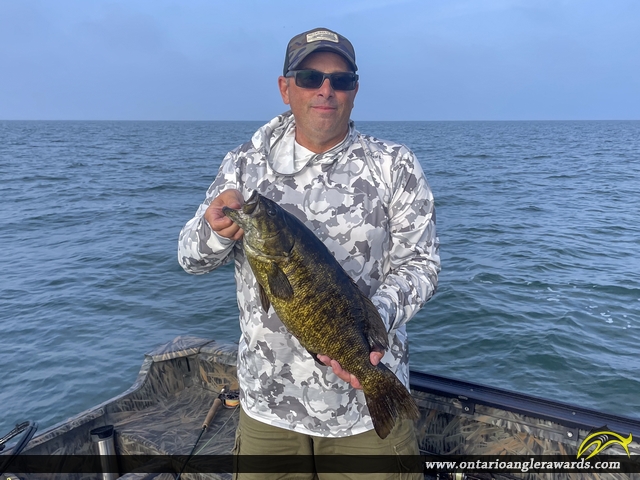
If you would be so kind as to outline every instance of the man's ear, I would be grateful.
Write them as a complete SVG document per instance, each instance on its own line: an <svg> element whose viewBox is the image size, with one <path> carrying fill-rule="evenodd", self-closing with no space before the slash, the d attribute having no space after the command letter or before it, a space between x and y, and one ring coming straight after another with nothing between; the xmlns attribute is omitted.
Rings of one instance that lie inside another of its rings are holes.
<svg viewBox="0 0 640 480"><path fill-rule="evenodd" d="M288 79L281 75L278 79L278 84L280 93L284 103L288 106L290 102L289 99L289 90Z"/></svg>

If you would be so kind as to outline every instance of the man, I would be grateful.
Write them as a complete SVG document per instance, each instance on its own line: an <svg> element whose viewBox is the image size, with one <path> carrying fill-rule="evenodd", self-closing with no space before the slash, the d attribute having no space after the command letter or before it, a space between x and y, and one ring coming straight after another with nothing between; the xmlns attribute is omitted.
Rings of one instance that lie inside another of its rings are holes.
<svg viewBox="0 0 640 480"><path fill-rule="evenodd" d="M228 154L195 217L186 224L180 235L178 256L180 264L189 273L202 274L234 259L242 335L239 342L238 374L241 391L241 411L235 453L245 455L278 455L284 472L291 455L319 455L334 454L415 455L419 454L412 421L400 421L385 440L379 439L374 430L358 380L331 358L318 356L328 367L321 367L286 329L271 308L267 313L261 308L257 284L241 248L242 230L221 212L223 206L238 208L254 189L281 205L313 230L378 309L389 332L389 351L371 353L371 363L384 362L408 388L408 344L405 324L435 292L440 267L433 197L417 159L406 147L360 134L349 119L359 86L353 46L346 38L323 27L295 36L288 44L283 72L277 83L283 100L291 109L260 128L248 142ZM319 478L342 478L320 474ZM313 478L299 473L295 478Z"/></svg>

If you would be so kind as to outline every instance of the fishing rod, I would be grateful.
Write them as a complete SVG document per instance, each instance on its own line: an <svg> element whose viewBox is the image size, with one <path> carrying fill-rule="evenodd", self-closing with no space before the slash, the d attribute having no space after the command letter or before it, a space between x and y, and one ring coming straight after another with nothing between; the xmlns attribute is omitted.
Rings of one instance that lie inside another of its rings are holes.
<svg viewBox="0 0 640 480"><path fill-rule="evenodd" d="M23 434L18 443L14 446L11 454L7 460L0 464L0 475L4 474L4 473L17 455L24 449L35 433L37 429L37 423L32 421L28 421L16 425L14 429L6 435L0 439L0 451L4 450L6 442L13 438L21 433Z"/></svg>
<svg viewBox="0 0 640 480"><path fill-rule="evenodd" d="M181 476L185 469L189 461L193 455L200 440L203 434L210 424L215 416L220 407L223 405L223 398L226 394L227 387L226 386L221 389L219 394L214 401L208 412L197 439L192 449L181 470L176 479L176 480L180 480Z"/></svg>

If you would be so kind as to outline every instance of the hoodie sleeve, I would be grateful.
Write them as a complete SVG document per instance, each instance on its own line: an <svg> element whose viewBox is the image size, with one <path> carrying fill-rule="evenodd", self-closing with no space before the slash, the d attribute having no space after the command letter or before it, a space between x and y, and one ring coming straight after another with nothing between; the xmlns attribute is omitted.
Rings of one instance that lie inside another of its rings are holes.
<svg viewBox="0 0 640 480"><path fill-rule="evenodd" d="M390 175L391 185L391 197L389 207L391 246L389 254L390 271L372 298L372 302L376 305L389 331L396 329L410 320L415 314L435 293L440 269L439 242L436 232L436 217L433 196L421 167L413 153L405 149L394 164Z"/></svg>
<svg viewBox="0 0 640 480"><path fill-rule="evenodd" d="M204 213L214 198L227 189L239 189L236 164L237 154L234 150L225 156L215 179L207 191L205 200L198 208L194 217L186 223L179 235L178 248L178 262L186 272L194 274L203 274L211 271L226 263L230 260L235 242L220 236L212 230L209 224L204 218Z"/></svg>

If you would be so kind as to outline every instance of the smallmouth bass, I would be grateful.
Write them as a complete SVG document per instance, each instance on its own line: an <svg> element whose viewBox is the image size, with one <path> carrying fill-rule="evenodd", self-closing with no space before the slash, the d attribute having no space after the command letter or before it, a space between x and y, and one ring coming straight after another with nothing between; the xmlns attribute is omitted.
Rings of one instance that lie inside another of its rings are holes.
<svg viewBox="0 0 640 480"><path fill-rule="evenodd" d="M298 219L277 204L254 191L252 195L239 210L223 207L223 213L244 230L243 249L259 285L261 303L266 312L272 306L283 324L318 363L327 369L317 358L318 353L336 360L360 381L376 433L384 440L399 418L416 419L419 415L418 409L408 390L384 364L372 365L370 361L371 350L383 351L389 348L388 334L379 313L371 301L363 294L320 239Z"/></svg>

